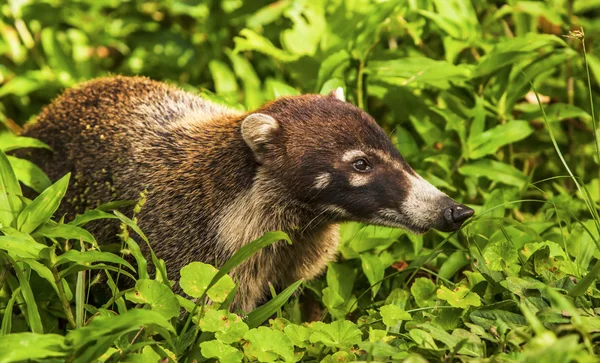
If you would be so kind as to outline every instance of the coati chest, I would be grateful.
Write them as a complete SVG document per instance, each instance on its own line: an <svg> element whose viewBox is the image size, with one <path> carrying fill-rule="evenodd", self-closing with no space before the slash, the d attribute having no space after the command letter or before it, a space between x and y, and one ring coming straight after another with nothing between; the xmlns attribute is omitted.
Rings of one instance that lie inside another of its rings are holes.
<svg viewBox="0 0 600 363"><path fill-rule="evenodd" d="M26 128L24 135L36 137L49 144L55 151L33 150L29 156L55 180L70 171L74 176L62 212L73 214L113 200L138 199L141 192L146 191L146 202L138 216L139 224L150 239L153 251L166 262L170 278L178 280L181 267L194 260L220 265L240 247L269 231L281 230L289 234L294 243L273 245L261 251L234 271L234 276L239 282L238 305L249 311L268 295L268 282L282 286L301 278L310 279L320 273L335 255L339 223L351 221L405 228L420 233L432 228L454 231L473 211L455 202L417 175L407 164L385 133L370 116L345 101L340 91L327 95L308 95L279 98L252 112L237 112L162 83L139 77L111 77L91 81L68 91L43 110L36 122ZM100 241L111 239L117 231L101 227L95 230Z"/></svg>

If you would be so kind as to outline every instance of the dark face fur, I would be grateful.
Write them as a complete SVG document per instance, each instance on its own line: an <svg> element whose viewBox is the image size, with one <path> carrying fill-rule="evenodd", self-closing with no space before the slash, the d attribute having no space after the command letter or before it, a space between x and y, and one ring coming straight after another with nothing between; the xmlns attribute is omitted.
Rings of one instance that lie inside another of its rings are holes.
<svg viewBox="0 0 600 363"><path fill-rule="evenodd" d="M432 228L444 231L456 230L473 214L473 210L454 201L417 175L405 161L385 133L368 114L354 106L339 99L339 93L327 96L310 95L278 99L247 117L242 124L242 134L255 155L261 172L271 180L277 180L296 201L312 210L318 215L327 216L337 221L357 221L370 224L404 228L420 234Z"/></svg>

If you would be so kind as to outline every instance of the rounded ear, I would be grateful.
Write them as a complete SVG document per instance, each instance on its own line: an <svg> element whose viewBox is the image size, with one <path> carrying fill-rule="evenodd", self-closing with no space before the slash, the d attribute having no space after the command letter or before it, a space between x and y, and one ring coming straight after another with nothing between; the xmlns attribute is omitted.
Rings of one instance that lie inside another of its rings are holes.
<svg viewBox="0 0 600 363"><path fill-rule="evenodd" d="M345 98L344 91L342 87L337 87L336 89L331 91L329 94L329 96L334 97L339 100L343 102L345 102Z"/></svg>
<svg viewBox="0 0 600 363"><path fill-rule="evenodd" d="M257 161L261 163L264 158L264 146L272 140L275 132L279 127L279 123L272 117L268 115L260 113L254 113L249 115L242 121L241 128L241 133L244 140L253 152Z"/></svg>

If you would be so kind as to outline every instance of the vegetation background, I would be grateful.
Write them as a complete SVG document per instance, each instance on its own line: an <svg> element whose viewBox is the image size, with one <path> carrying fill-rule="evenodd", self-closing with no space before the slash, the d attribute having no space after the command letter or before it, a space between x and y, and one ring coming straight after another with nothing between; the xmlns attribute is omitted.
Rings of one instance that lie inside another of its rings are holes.
<svg viewBox="0 0 600 363"><path fill-rule="evenodd" d="M331 362L368 361L498 361L583 362L599 360L600 296L596 279L600 271L599 164L598 134L592 98L599 100L600 58L600 0L501 1L487 0L286 0L276 1L8 0L0 6L0 362L33 361L113 362L188 361L298 361ZM109 204L69 222L54 214L70 178L50 182L37 166L6 154L20 147L45 147L37 141L16 136L21 127L64 89L85 80L110 74L142 75L176 84L187 90L241 109L252 109L278 96L305 93L325 93L342 86L349 101L370 112L389 133L409 163L431 183L477 210L477 216L458 233L415 236L396 229L345 225L339 258L319 281L296 283L262 307L244 316L226 312L235 286L225 273L259 247L283 239L280 233L269 234L251 244L220 269L194 262L182 274L184 289L196 302L174 294L165 275L148 276L145 263L165 264L154 256L148 262L139 252L138 243L147 243L133 216L123 216ZM89 220L118 217L123 223L123 254L106 253L83 227ZM90 270L119 270L122 278L138 279L132 291L119 291L110 279L113 295L106 304L96 304L89 296L95 282ZM307 308L291 295L298 287L315 302ZM42 194L32 201L24 198L18 181ZM134 268L121 255L132 254L138 262ZM216 303L210 306L201 304L207 295Z"/></svg>

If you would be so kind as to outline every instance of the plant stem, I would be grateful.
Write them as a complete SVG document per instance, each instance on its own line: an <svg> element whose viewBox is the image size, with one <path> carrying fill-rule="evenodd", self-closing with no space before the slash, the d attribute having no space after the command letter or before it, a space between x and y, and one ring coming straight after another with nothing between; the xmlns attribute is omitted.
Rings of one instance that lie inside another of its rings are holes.
<svg viewBox="0 0 600 363"><path fill-rule="evenodd" d="M364 62L361 58L359 65L357 77L357 102L358 106L360 109L364 109L363 93L364 63Z"/></svg>
<svg viewBox="0 0 600 363"><path fill-rule="evenodd" d="M59 298L62 304L69 324L72 329L76 329L77 326L75 320L70 304L67 298L62 284L62 280L60 276L56 267L52 267L52 272L56 282L58 289L59 294Z"/></svg>

